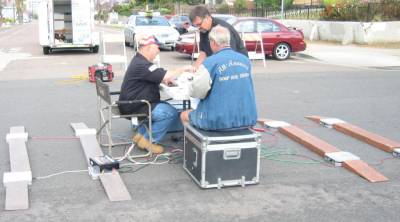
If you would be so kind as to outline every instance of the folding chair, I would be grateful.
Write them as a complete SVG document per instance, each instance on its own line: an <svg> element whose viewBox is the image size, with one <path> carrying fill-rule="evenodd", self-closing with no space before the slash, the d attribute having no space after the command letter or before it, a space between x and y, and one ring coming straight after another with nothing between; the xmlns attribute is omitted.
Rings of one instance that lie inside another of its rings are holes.
<svg viewBox="0 0 400 222"><path fill-rule="evenodd" d="M99 144L103 146L108 147L109 151L109 155L112 156L112 148L116 146L125 145L131 144L130 142L126 142L114 143L112 136L112 121L115 119L119 119L123 118L127 119L138 118L145 118L148 122L148 129L149 139L152 143L152 127L151 108L151 104L146 100L129 100L125 101L117 100L112 100L112 95L119 95L121 92L111 92L109 86L101 81L99 78L96 78L96 88L98 100L99 124L99 128L97 131L97 135ZM126 115L120 114L118 106L120 104L132 104L135 103L140 103L145 104L148 108L146 113L137 113ZM133 158L151 156L151 150L147 154L134 156L129 156ZM103 131L106 133L107 141L103 143L102 139ZM129 155L130 150L124 155ZM132 149L135 144L132 144Z"/></svg>
<svg viewBox="0 0 400 222"><path fill-rule="evenodd" d="M111 34L102 32L102 52L101 61L104 63L108 63L112 64L117 63L122 63L124 67L124 72L127 68L127 58L125 42L125 38L123 33L117 34ZM118 47L122 47L122 54L121 52L117 54L111 54L109 48L107 47L111 45L111 43L120 43Z"/></svg>

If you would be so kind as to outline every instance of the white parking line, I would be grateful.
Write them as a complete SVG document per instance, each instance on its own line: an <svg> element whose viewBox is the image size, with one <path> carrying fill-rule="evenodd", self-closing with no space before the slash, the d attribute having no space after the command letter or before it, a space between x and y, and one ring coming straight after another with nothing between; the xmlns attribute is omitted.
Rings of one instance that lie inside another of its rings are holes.
<svg viewBox="0 0 400 222"><path fill-rule="evenodd" d="M18 26L17 28L8 30L4 32L0 33L1 34L0 36L0 40L2 40L7 37L8 38L10 38L18 34L24 30L23 27L24 26Z"/></svg>
<svg viewBox="0 0 400 222"><path fill-rule="evenodd" d="M2 52L1 48L0 50L0 71L3 71L10 62L14 60L18 60L26 58L30 56L32 54L26 53L18 53L12 52L14 53L8 53Z"/></svg>

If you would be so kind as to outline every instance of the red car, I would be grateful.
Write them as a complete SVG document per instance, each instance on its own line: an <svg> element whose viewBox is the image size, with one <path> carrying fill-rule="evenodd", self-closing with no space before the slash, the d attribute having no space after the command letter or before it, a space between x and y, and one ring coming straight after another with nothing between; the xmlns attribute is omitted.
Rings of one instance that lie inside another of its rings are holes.
<svg viewBox="0 0 400 222"><path fill-rule="evenodd" d="M290 57L290 53L293 52L304 51L306 48L306 44L304 41L304 34L299 30L291 29L276 21L264 18L247 17L243 18L236 18L228 20L242 37L245 42L246 47L248 51L255 51L259 52L264 51L264 55L273 56L279 60L284 60ZM194 33L188 33L181 36L176 43L175 47L176 51L191 55L193 51L197 52L197 44L195 44L195 40L199 40L199 34L195 35ZM263 48L261 46L260 35L262 36Z"/></svg>

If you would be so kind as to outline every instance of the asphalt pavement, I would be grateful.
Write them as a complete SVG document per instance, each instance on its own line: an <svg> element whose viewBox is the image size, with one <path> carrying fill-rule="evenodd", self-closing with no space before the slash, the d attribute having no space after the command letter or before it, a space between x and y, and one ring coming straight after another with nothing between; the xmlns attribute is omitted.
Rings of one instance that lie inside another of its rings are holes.
<svg viewBox="0 0 400 222"><path fill-rule="evenodd" d="M36 24L26 24L0 31L0 138L0 181L10 168L8 145L4 139L11 126L24 126L30 135L27 145L30 162L34 179L29 189L29 210L4 211L5 187L0 184L0 221L219 221L358 221L380 221L397 222L400 208L400 160L387 153L354 139L305 119L304 116L317 115L339 118L394 140L400 141L400 81L398 67L398 49L383 49L311 43L305 52L298 53L287 61L267 60L267 66L263 67L260 61L253 62L253 73L259 117L285 121L293 124L343 150L355 154L390 180L382 183L371 183L344 168L330 166L319 156L279 133L270 132L262 134L263 157L260 163L260 184L251 186L216 189L200 189L182 168L182 160L166 164L145 166L135 165L121 169L122 178L132 196L132 201L116 202L109 201L100 182L92 180L86 172L56 174L67 171L88 169L80 143L74 135L69 123L81 121L94 128L98 126L97 105L95 87L85 79L72 78L79 73L87 74L87 66L99 61L100 54L76 51L55 53L48 56L43 56L38 42ZM161 65L171 68L192 63L188 56L168 51L161 51ZM122 139L130 139L132 131L128 121L122 120L114 125L117 136ZM118 71L116 80L108 84L114 89L119 89L124 72ZM182 147L182 141L176 143L168 136L165 142L169 150ZM394 58L394 63L385 62L386 58ZM128 47L128 56L132 56L132 49Z"/></svg>
<svg viewBox="0 0 400 222"><path fill-rule="evenodd" d="M352 67L373 68L380 68L396 70L400 70L400 41L397 47L393 48L380 48L371 46L359 45L345 45L322 42L308 42L306 51L295 53L300 57L308 59L314 59L329 64L339 65Z"/></svg>

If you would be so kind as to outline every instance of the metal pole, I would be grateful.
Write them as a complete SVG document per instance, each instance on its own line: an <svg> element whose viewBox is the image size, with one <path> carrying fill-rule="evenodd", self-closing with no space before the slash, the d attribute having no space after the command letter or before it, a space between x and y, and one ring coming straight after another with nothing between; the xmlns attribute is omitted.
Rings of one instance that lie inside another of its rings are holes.
<svg viewBox="0 0 400 222"><path fill-rule="evenodd" d="M14 24L16 24L16 14L15 9L16 11L16 0L14 0L13 7L13 12Z"/></svg>
<svg viewBox="0 0 400 222"><path fill-rule="evenodd" d="M284 18L284 0L281 0L281 20L285 19Z"/></svg>

